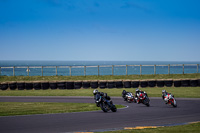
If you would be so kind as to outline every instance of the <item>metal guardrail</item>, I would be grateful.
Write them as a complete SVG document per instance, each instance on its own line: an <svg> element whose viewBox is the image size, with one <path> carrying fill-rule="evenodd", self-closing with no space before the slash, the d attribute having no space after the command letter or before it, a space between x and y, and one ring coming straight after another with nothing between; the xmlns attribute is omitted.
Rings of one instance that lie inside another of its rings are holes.
<svg viewBox="0 0 200 133"><path fill-rule="evenodd" d="M139 75L142 75L142 68L145 67L153 67L153 74L156 75L157 73L157 67L167 67L168 69L168 74L172 74L170 72L170 68L173 67L182 67L182 74L185 74L185 67L190 66L190 67L192 66L196 67L196 73L199 73L199 64L171 64L166 65L107 65L89 66L22 66L4 67L0 67L0 76L2 72L2 69L13 69L12 71L13 75L11 76L16 76L15 71L16 73L16 69L22 68L26 69L27 75L28 76L29 76L30 70L34 68L41 69L41 75L44 76L44 72L43 70L47 68L54 68L55 70L55 74L57 77L58 73L58 69L60 68L64 68L69 69L69 76L72 76L72 69L81 68L82 68L84 72L84 76L87 76L87 72L86 69L89 68L97 68L98 74L96 75L100 76L101 75L100 70L100 68L110 68L113 76L114 74L115 76L114 69L114 68L119 67L125 67L126 70L125 71L126 75L130 75L128 73L128 67L139 67Z"/></svg>

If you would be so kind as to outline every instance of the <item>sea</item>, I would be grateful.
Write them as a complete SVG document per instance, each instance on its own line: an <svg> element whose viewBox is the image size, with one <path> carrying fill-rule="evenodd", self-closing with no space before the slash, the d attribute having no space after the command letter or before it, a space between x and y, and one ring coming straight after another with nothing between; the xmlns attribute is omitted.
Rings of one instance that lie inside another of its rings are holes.
<svg viewBox="0 0 200 133"><path fill-rule="evenodd" d="M200 61L145 61L19 61L3 60L1 61L0 62L0 75L3 76L56 76L54 75L63 76L76 76L99 75L138 75L143 74L141 75L162 74L174 74L199 73L199 67Z"/></svg>

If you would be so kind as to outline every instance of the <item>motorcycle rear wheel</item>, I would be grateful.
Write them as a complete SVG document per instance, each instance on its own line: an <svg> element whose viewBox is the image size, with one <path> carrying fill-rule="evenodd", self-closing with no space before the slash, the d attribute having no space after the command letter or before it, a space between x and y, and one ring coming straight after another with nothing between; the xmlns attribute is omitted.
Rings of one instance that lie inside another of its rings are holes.
<svg viewBox="0 0 200 133"><path fill-rule="evenodd" d="M111 109L112 112L116 112L117 110L116 106L114 104Z"/></svg>

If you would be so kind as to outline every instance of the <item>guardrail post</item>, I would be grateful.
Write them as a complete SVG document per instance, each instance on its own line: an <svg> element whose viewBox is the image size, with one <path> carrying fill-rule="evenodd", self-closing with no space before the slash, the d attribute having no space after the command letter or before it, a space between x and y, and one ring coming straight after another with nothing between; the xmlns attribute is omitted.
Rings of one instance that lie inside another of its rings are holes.
<svg viewBox="0 0 200 133"><path fill-rule="evenodd" d="M41 69L42 73L42 78L43 76L43 65Z"/></svg>
<svg viewBox="0 0 200 133"><path fill-rule="evenodd" d="M27 74L29 77L29 65L27 68Z"/></svg>
<svg viewBox="0 0 200 133"><path fill-rule="evenodd" d="M142 74L142 65L140 65L140 77Z"/></svg>
<svg viewBox="0 0 200 133"><path fill-rule="evenodd" d="M72 77L71 72L71 66L69 66L70 77L71 75Z"/></svg>
<svg viewBox="0 0 200 133"><path fill-rule="evenodd" d="M199 64L197 64L197 73L199 73Z"/></svg>
<svg viewBox="0 0 200 133"><path fill-rule="evenodd" d="M15 66L13 66L13 76L15 76Z"/></svg>
<svg viewBox="0 0 200 133"><path fill-rule="evenodd" d="M126 77L128 74L128 65L126 65Z"/></svg>
<svg viewBox="0 0 200 133"><path fill-rule="evenodd" d="M114 74L114 65L112 65L112 77Z"/></svg>
<svg viewBox="0 0 200 133"><path fill-rule="evenodd" d="M168 73L170 76L170 64L168 64Z"/></svg>
<svg viewBox="0 0 200 133"><path fill-rule="evenodd" d="M184 73L184 63L183 65L183 75Z"/></svg>
<svg viewBox="0 0 200 133"><path fill-rule="evenodd" d="M56 77L57 75L57 65L56 67Z"/></svg>
<svg viewBox="0 0 200 133"><path fill-rule="evenodd" d="M84 66L84 76L86 76L86 66Z"/></svg>
<svg viewBox="0 0 200 133"><path fill-rule="evenodd" d="M0 77L1 75L1 66L0 68Z"/></svg>
<svg viewBox="0 0 200 133"><path fill-rule="evenodd" d="M99 75L99 64L98 66L98 77Z"/></svg>
<svg viewBox="0 0 200 133"><path fill-rule="evenodd" d="M156 65L154 65L154 75L156 75Z"/></svg>

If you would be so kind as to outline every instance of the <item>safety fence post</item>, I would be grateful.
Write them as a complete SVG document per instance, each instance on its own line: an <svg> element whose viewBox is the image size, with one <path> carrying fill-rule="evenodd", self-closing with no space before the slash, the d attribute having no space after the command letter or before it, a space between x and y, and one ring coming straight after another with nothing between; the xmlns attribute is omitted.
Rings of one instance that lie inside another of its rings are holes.
<svg viewBox="0 0 200 133"><path fill-rule="evenodd" d="M98 77L99 75L99 64L98 66Z"/></svg>
<svg viewBox="0 0 200 133"><path fill-rule="evenodd" d="M57 65L56 67L56 77L57 75Z"/></svg>
<svg viewBox="0 0 200 133"><path fill-rule="evenodd" d="M42 78L43 76L43 65L41 68L42 74Z"/></svg>
<svg viewBox="0 0 200 133"><path fill-rule="evenodd" d="M114 74L114 65L112 65L112 77Z"/></svg>
<svg viewBox="0 0 200 133"><path fill-rule="evenodd" d="M170 76L170 64L168 64L168 73Z"/></svg>
<svg viewBox="0 0 200 133"><path fill-rule="evenodd" d="M154 75L156 75L156 65L154 65Z"/></svg>
<svg viewBox="0 0 200 133"><path fill-rule="evenodd" d="M126 65L126 77L128 74L128 65Z"/></svg>
<svg viewBox="0 0 200 133"><path fill-rule="evenodd" d="M142 74L142 65L140 65L140 77Z"/></svg>
<svg viewBox="0 0 200 133"><path fill-rule="evenodd" d="M84 66L84 76L86 76L86 66Z"/></svg>
<svg viewBox="0 0 200 133"><path fill-rule="evenodd" d="M13 76L15 76L15 66L13 66Z"/></svg>
<svg viewBox="0 0 200 133"><path fill-rule="evenodd" d="M184 63L183 65L183 75L184 73Z"/></svg>
<svg viewBox="0 0 200 133"><path fill-rule="evenodd" d="M27 74L29 77L29 65L27 68Z"/></svg>
<svg viewBox="0 0 200 133"><path fill-rule="evenodd" d="M70 77L71 75L72 77L71 70L72 66L69 66Z"/></svg>

